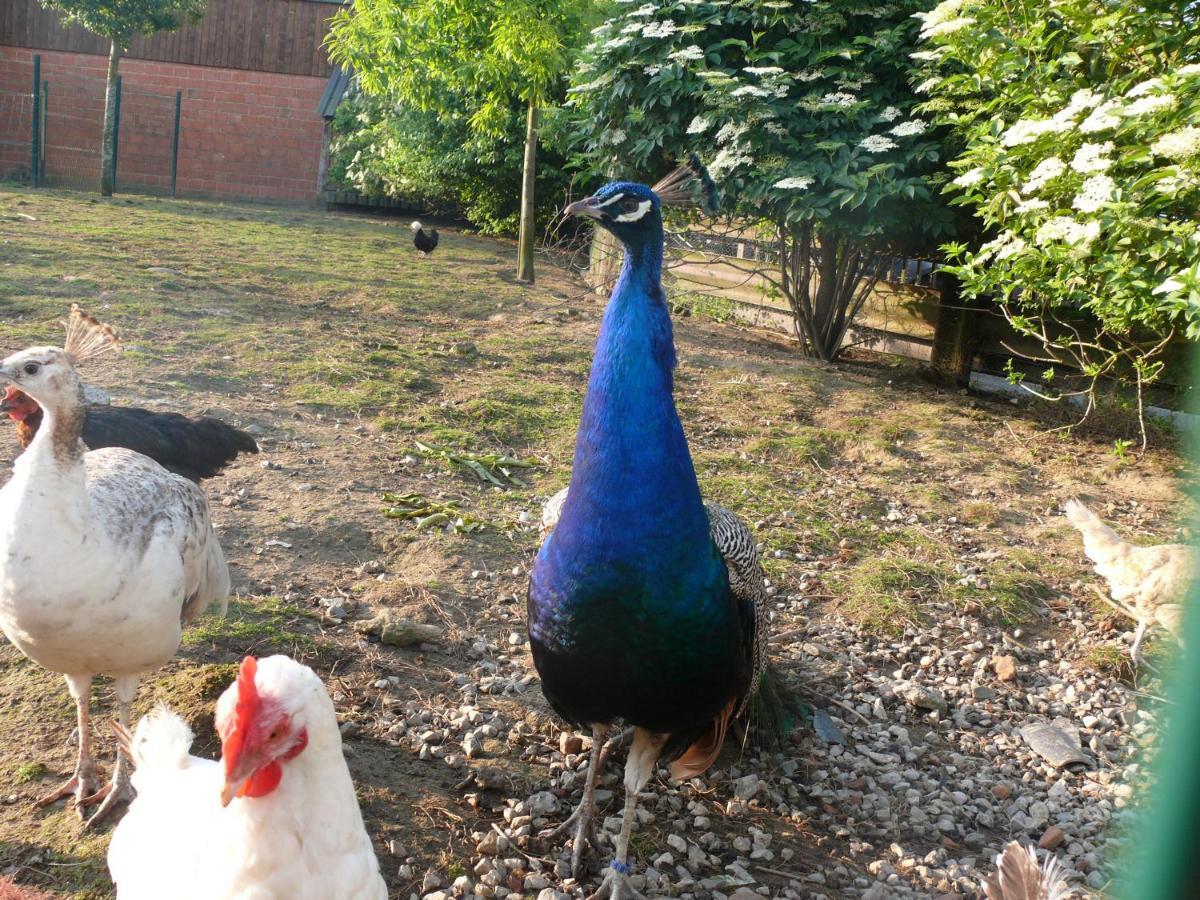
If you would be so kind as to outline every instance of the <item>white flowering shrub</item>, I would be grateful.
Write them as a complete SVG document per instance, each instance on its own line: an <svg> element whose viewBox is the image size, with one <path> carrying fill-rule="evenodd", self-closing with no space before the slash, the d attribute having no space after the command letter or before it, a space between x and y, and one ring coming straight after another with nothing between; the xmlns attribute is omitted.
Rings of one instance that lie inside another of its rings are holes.
<svg viewBox="0 0 1200 900"><path fill-rule="evenodd" d="M1045 345L1047 362L1072 364L1088 377L1074 389L1092 401L1099 377L1125 378L1140 388L1159 377L1172 336L1200 339L1200 38L1194 5L1159 0L1130 4L1085 0L948 0L920 15L924 45L914 56L924 67L918 89L928 95L923 114L947 126L963 152L949 164L956 174L948 187L956 202L971 208L993 232L981 248L948 247L967 296L998 297L1014 326Z"/></svg>
<svg viewBox="0 0 1200 900"><path fill-rule="evenodd" d="M838 354L847 328L881 272L880 253L902 245L908 249L931 235L947 236L950 218L929 178L940 153L926 120L912 114L917 99L909 86L918 23L911 15L923 6L913 0L869 2L818 2L678 0L646 4L618 1L617 14L595 30L569 91L578 152L593 173L651 178L688 151L699 151L722 192L724 211L740 222L755 222L782 241L781 259L766 275L789 301L805 351L828 359Z"/></svg>

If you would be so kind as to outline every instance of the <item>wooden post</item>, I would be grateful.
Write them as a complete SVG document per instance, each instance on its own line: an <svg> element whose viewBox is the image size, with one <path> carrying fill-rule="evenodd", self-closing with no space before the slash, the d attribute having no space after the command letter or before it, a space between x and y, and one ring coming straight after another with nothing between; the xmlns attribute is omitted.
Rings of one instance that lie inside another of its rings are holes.
<svg viewBox="0 0 1200 900"><path fill-rule="evenodd" d="M937 275L940 292L931 356L931 366L935 380L947 387L968 387L975 346L975 328L977 311L967 307L961 299L958 279L943 272Z"/></svg>

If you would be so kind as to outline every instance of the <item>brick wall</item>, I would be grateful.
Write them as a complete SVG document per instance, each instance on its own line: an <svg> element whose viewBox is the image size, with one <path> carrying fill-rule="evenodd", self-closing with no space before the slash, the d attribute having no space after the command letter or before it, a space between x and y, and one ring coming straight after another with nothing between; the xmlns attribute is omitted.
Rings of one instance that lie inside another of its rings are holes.
<svg viewBox="0 0 1200 900"><path fill-rule="evenodd" d="M129 59L122 59L122 108L118 161L118 185L158 191L169 189L169 170L175 91L183 91L177 185L179 194L299 202L316 200L324 121L315 111L325 86L324 78ZM50 82L45 156L47 180L97 182L106 61L102 56L41 50L42 77ZM0 46L0 117L9 92L31 92L33 50ZM0 144L0 173L6 168ZM28 168L27 144L24 169Z"/></svg>

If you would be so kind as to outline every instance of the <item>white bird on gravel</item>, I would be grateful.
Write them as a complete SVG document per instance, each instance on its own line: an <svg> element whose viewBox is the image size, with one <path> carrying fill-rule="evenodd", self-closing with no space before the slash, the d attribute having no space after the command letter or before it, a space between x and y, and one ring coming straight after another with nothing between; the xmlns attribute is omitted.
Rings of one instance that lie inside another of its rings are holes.
<svg viewBox="0 0 1200 900"><path fill-rule="evenodd" d="M1140 646L1149 626L1158 624L1181 641L1184 607L1190 583L1197 567L1197 548L1180 544L1136 545L1122 538L1079 501L1072 499L1064 504L1065 516L1082 534L1085 554L1094 565L1094 571L1108 582L1111 600L1098 590L1100 597L1138 623L1131 651L1134 665L1142 664Z"/></svg>
<svg viewBox="0 0 1200 900"><path fill-rule="evenodd" d="M140 721L132 738L123 733L122 744L134 760L137 797L114 832L107 858L119 900L386 900L387 892L360 810L344 756L334 707L320 679L311 669L282 655L264 659L244 658L236 683L225 690L217 704L216 727L222 742L221 763L188 755L193 734L179 717L161 705Z"/></svg>
<svg viewBox="0 0 1200 900"><path fill-rule="evenodd" d="M43 667L63 674L77 706L78 758L73 777L37 803L41 807L74 793L81 817L87 805L103 801L86 826L91 827L133 794L126 761L119 756L109 786L99 790L89 727L89 699L95 674L114 676L120 721L127 724L140 676L167 663L178 650L182 627L214 601L226 602L230 586L228 568L212 528L205 496L195 485L131 450L112 448L88 452L80 439L84 418L84 391L74 364L120 345L111 330L73 307L65 349L37 347L14 354L0 363L0 384L11 384L37 401L45 413L44 423L26 452L14 464L13 477L0 491L0 626L19 651Z"/></svg>

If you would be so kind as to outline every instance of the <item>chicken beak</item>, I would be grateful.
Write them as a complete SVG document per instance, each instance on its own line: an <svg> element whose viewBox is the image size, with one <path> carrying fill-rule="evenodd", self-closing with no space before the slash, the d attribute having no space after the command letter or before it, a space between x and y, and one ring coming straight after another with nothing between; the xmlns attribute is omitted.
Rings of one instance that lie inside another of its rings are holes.
<svg viewBox="0 0 1200 900"><path fill-rule="evenodd" d="M226 780L223 784L220 797L222 807L227 807L232 800L236 797L243 788L248 778L243 778L239 780Z"/></svg>
<svg viewBox="0 0 1200 900"><path fill-rule="evenodd" d="M570 204L563 211L563 216L576 215L580 215L596 219L601 218L602 214L601 210L596 206L594 197L588 197Z"/></svg>

